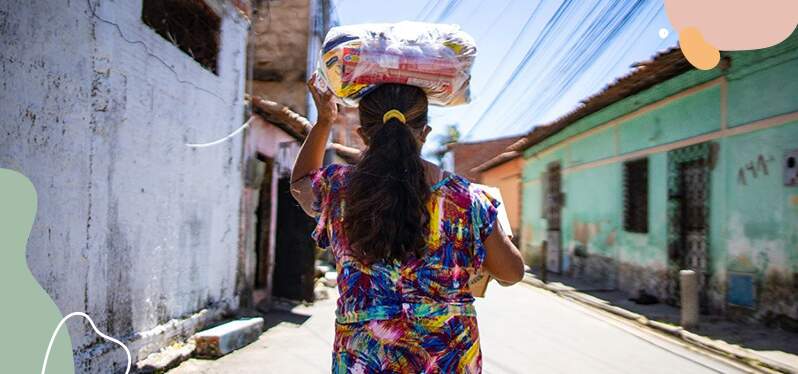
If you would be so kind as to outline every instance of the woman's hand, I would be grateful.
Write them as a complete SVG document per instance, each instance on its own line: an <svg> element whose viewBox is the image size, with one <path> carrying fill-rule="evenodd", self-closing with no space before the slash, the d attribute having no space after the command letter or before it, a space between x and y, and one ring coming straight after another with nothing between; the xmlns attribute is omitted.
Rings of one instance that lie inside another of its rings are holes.
<svg viewBox="0 0 798 374"><path fill-rule="evenodd" d="M337 105L333 100L333 93L329 88L322 92L317 87L316 83L319 78L315 72L308 81L307 85L312 96L318 113L317 123L330 124L336 119L338 112Z"/></svg>
<svg viewBox="0 0 798 374"><path fill-rule="evenodd" d="M301 182L309 173L322 167L326 147L331 129L337 113L337 105L332 101L333 95L331 91L320 92L316 87L317 74L314 74L308 82L308 86L318 110L318 120L308 134L299 152L292 171L292 193L305 208L311 202L303 201L314 195L310 189L311 184L307 181Z"/></svg>

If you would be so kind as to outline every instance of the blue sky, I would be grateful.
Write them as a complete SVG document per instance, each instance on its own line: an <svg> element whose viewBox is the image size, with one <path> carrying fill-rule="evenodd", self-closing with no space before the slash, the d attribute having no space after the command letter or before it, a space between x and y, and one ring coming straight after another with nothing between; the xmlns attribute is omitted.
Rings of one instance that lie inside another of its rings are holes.
<svg viewBox="0 0 798 374"><path fill-rule="evenodd" d="M404 20L427 21L457 24L476 39L478 54L472 73L472 102L467 105L446 108L434 107L429 111L434 132L440 132L449 124L457 124L466 141L475 141L526 133L538 124L546 124L574 109L581 101L630 71L632 63L647 60L658 51L677 45L677 37L665 14L662 0L613 1L539 0L497 0L489 1L467 0L405 0L401 2L382 0L334 0L340 24L354 24L372 22L396 22ZM669 32L664 39L660 32L662 28Z"/></svg>

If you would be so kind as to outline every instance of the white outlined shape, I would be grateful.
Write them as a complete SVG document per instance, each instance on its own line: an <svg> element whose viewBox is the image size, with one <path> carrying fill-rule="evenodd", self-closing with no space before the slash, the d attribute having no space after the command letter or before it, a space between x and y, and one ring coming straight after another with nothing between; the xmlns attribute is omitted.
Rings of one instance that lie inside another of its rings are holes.
<svg viewBox="0 0 798 374"><path fill-rule="evenodd" d="M45 374L48 361L52 346L59 331L65 322L70 318L74 316L81 316L88 320L94 331L100 336L121 346L125 351L127 355L127 366L125 374L129 374L130 372L132 361L130 351L122 342L99 331L94 322L87 314L80 312L73 312L62 318L56 327L52 335L47 348L42 367L41 374Z"/></svg>

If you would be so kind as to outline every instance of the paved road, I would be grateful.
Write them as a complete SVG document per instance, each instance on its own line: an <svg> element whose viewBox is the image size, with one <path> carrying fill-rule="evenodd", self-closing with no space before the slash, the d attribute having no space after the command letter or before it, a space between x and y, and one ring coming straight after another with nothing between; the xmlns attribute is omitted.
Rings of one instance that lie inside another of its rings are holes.
<svg viewBox="0 0 798 374"><path fill-rule="evenodd" d="M506 288L492 284L485 299L477 302L483 353L484 373L741 373L740 367L708 356L678 342L562 298L550 293L524 284ZM265 332L257 342L217 361L189 360L169 374L201 373L328 373L330 366L330 352L333 336L333 300L327 300L310 307L296 307L289 313L271 315L276 326Z"/></svg>

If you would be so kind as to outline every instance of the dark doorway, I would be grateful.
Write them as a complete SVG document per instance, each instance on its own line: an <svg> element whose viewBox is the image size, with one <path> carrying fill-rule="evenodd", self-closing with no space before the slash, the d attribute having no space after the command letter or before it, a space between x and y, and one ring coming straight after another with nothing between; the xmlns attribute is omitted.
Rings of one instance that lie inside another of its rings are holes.
<svg viewBox="0 0 798 374"><path fill-rule="evenodd" d="M277 197L277 213L276 252L275 265L273 277L273 296L296 300L312 301L314 297L313 289L314 283L315 244L310 235L315 225L315 221L306 215L290 193L290 178L283 177L278 180Z"/></svg>
<svg viewBox="0 0 798 374"><path fill-rule="evenodd" d="M669 164L668 187L669 193L668 208L669 220L668 224L669 258L668 302L673 305L680 305L679 278L678 271L686 269L695 271L698 276L699 285L699 298L702 312L708 312L708 298L707 291L710 277L709 256L709 231L710 151L710 144L701 144L669 152Z"/></svg>
<svg viewBox="0 0 798 374"><path fill-rule="evenodd" d="M272 188L272 180L274 168L274 159L264 157L260 159L265 163L263 176L259 191L259 200L258 207L256 211L256 258L255 289L264 290L270 294L269 286L271 282L271 278L270 274L273 266L274 257L271 249L273 236L271 234L272 197L273 193Z"/></svg>
<svg viewBox="0 0 798 374"><path fill-rule="evenodd" d="M561 212L564 199L564 195L561 191L562 180L561 165L558 161L548 165L545 177L545 184L544 188L545 200L545 218L547 221L547 231L546 238L547 242L546 265L547 270L553 272L558 273L562 272L561 220Z"/></svg>

